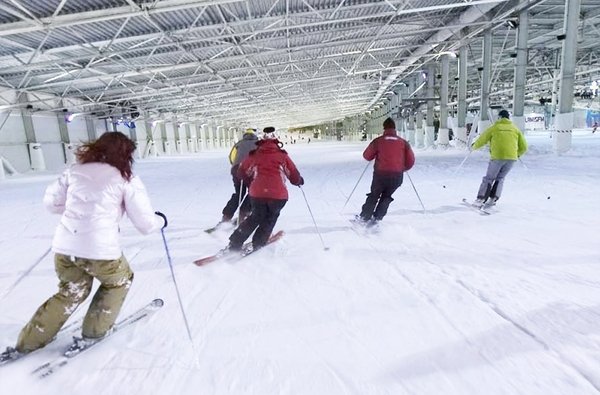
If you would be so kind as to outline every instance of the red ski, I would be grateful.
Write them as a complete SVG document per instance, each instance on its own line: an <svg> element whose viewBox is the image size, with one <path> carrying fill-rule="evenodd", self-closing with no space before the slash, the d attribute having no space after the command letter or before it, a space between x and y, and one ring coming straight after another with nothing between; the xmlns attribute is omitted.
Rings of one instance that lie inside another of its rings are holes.
<svg viewBox="0 0 600 395"><path fill-rule="evenodd" d="M219 251L216 254L195 260L194 263L198 266L203 266L207 264L218 260L223 258L230 257L236 257L240 259L249 255L256 251L252 249L252 244L253 243L249 242L244 244L241 251L231 251L226 248ZM270 236L266 244L268 245L278 240L283 237L285 231L281 230Z"/></svg>

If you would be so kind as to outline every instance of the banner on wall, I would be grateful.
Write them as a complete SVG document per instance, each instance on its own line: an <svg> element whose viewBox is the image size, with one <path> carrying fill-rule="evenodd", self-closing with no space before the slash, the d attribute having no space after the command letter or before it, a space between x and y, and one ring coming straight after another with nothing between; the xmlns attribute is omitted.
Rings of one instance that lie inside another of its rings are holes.
<svg viewBox="0 0 600 395"><path fill-rule="evenodd" d="M536 113L532 113L530 114L526 114L525 117L525 129L528 130L544 130L545 128L545 115L543 114Z"/></svg>
<svg viewBox="0 0 600 395"><path fill-rule="evenodd" d="M600 124L600 111L592 110L587 110L586 117L586 126L589 127L599 126Z"/></svg>

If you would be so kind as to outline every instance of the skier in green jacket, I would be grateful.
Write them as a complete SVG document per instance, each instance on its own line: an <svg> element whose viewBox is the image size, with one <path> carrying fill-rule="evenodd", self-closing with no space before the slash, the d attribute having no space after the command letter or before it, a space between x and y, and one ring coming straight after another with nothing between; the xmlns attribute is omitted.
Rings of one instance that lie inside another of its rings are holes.
<svg viewBox="0 0 600 395"><path fill-rule="evenodd" d="M491 157L486 174L483 178L477 194L477 198L472 206L480 207L490 207L494 205L501 195L504 180L516 161L521 156L527 151L527 143L522 133L509 118L509 114L507 110L501 110L499 113L499 118L493 125L486 129L472 145L473 150L478 149L489 143Z"/></svg>

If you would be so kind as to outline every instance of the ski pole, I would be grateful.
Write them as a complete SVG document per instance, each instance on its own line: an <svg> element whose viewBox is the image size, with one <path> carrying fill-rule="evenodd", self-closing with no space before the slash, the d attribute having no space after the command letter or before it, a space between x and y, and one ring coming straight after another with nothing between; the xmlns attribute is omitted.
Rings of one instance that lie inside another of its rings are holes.
<svg viewBox="0 0 600 395"><path fill-rule="evenodd" d="M469 152L465 157L457 168L453 173L451 176L452 180L455 177L458 172L462 167L472 153L472 151L469 147ZM446 187L445 183L443 186L444 190Z"/></svg>
<svg viewBox="0 0 600 395"><path fill-rule="evenodd" d="M529 168L521 159L522 158L518 158L519 161L523 166L529 173L532 178L535 178L532 171ZM542 191L548 200L552 197L546 193L545 189L541 188Z"/></svg>
<svg viewBox="0 0 600 395"><path fill-rule="evenodd" d="M178 299L179 304L185 325L189 339L193 347L195 347L189 325L187 317L183 305L182 300L173 267L172 261L164 232L164 228L167 225L166 218L167 217L162 216L165 221L165 226L161 228L161 232L162 238L166 253L168 263Z"/></svg>
<svg viewBox="0 0 600 395"><path fill-rule="evenodd" d="M243 179L241 179L240 182L239 194L238 199L238 211L239 209L238 216L236 226L239 226L241 220L240 215L242 211L241 212L242 198L242 193L244 185Z"/></svg>
<svg viewBox="0 0 600 395"><path fill-rule="evenodd" d="M305 194L302 187L300 186L299 186L310 214L316 230L318 234L325 251L329 250L329 247L326 247L320 231L319 230L313 214Z"/></svg>
<svg viewBox="0 0 600 395"><path fill-rule="evenodd" d="M346 200L341 210L340 209L340 213L343 211L360 182L366 171L369 166L370 166L371 162L370 160L366 165L359 178L355 185L350 194Z"/></svg>
<svg viewBox="0 0 600 395"><path fill-rule="evenodd" d="M423 211L426 212L425 206L424 205L421 199L413 182L407 171L406 174L408 177L414 191L420 203L423 208Z"/></svg>
<svg viewBox="0 0 600 395"><path fill-rule="evenodd" d="M50 253L51 249L52 248L48 248L45 253L24 272L18 277L16 281L3 292L0 296L0 300L3 300L9 293L13 291L16 286L27 276L28 276L35 267Z"/></svg>

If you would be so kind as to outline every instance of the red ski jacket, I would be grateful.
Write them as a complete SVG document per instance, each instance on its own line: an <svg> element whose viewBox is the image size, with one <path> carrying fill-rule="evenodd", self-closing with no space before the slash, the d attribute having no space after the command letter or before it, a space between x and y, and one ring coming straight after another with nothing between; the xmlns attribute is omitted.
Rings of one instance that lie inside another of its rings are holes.
<svg viewBox="0 0 600 395"><path fill-rule="evenodd" d="M288 200L288 192L284 182L287 177L293 185L300 185L302 182L302 178L294 163L289 157L286 151L279 147L279 141L275 139L258 140L256 150L250 152L249 156L242 162L238 170L238 176L243 179L245 183L250 183L249 195L254 198L264 198L284 200Z"/></svg>
<svg viewBox="0 0 600 395"><path fill-rule="evenodd" d="M363 158L369 161L375 159L374 171L380 173L387 173L394 174L403 172L409 170L413 167L415 160L414 154L408 142L397 135L395 129L385 129L383 135L376 138L370 143L363 153Z"/></svg>

